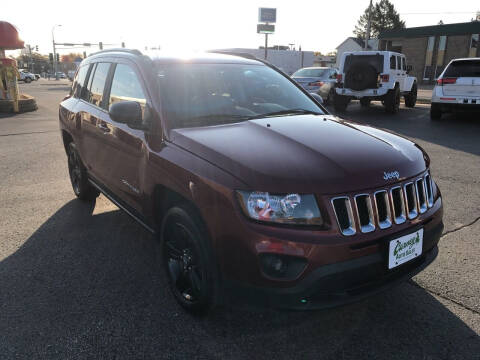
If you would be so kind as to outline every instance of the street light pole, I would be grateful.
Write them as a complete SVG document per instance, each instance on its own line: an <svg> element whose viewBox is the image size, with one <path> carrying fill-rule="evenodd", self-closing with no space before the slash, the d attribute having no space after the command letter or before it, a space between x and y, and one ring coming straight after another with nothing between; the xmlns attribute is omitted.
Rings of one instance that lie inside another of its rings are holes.
<svg viewBox="0 0 480 360"><path fill-rule="evenodd" d="M53 53L53 65L54 69L55 79L58 80L57 70L56 53L55 42L54 35L54 31L55 27L59 26L63 26L59 24L52 26L52 35Z"/></svg>

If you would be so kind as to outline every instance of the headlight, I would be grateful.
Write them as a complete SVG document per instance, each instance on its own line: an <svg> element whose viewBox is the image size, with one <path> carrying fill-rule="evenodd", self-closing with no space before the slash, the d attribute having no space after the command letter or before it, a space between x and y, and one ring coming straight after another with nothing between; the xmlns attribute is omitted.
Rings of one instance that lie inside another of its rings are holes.
<svg viewBox="0 0 480 360"><path fill-rule="evenodd" d="M266 192L237 191L237 195L244 213L249 217L256 220L265 222L289 224L317 226L322 225L323 221L314 196L310 194L305 195L295 194L270 194Z"/></svg>

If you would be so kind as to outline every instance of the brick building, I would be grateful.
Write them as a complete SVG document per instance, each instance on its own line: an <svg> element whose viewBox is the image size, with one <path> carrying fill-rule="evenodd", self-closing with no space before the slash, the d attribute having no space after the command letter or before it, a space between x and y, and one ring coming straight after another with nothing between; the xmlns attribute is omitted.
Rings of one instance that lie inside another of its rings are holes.
<svg viewBox="0 0 480 360"><path fill-rule="evenodd" d="M382 32L379 36L379 50L388 50L400 52L406 55L408 64L413 65L412 75L417 77L420 83L433 83L435 78L439 76L447 64L454 58L480 57L480 21L473 21L471 22L409 28Z"/></svg>

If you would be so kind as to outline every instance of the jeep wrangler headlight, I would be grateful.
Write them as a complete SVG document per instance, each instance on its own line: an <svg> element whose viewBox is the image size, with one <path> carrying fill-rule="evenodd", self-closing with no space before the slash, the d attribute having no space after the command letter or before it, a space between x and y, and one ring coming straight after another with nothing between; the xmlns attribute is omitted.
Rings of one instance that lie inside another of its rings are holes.
<svg viewBox="0 0 480 360"><path fill-rule="evenodd" d="M284 194L271 194L267 192L236 191L243 211L247 216L255 220L264 222L288 224L318 226L324 224L314 195L308 194L301 195L296 193Z"/></svg>

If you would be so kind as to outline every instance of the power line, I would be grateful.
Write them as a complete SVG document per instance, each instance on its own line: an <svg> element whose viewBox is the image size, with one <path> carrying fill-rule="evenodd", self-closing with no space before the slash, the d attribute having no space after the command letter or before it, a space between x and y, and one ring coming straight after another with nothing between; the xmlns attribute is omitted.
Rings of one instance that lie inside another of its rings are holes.
<svg viewBox="0 0 480 360"><path fill-rule="evenodd" d="M478 12L476 11L470 11L466 12L419 12L401 13L398 14L402 15L434 15L453 14L475 14Z"/></svg>

